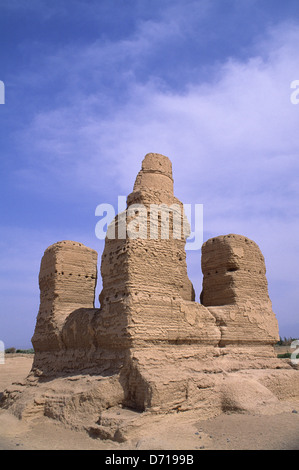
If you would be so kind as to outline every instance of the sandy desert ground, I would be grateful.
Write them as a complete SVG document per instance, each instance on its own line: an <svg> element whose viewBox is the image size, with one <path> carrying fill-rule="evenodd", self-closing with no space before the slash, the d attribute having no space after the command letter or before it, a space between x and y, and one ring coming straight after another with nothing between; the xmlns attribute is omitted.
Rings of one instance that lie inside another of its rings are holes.
<svg viewBox="0 0 299 470"><path fill-rule="evenodd" d="M86 433L67 429L60 424L48 418L40 418L34 421L27 422L21 421L4 410L0 410L0 450L52 450L56 449L79 450L180 450L299 450L299 402L289 402L273 409L267 409L264 414L224 414L211 419L201 420L200 412L188 412L167 415L154 420L141 435L125 443L117 443L89 437ZM32 355L6 355L5 364L0 364L0 393L13 382L21 380L27 375L30 370L32 362Z"/></svg>

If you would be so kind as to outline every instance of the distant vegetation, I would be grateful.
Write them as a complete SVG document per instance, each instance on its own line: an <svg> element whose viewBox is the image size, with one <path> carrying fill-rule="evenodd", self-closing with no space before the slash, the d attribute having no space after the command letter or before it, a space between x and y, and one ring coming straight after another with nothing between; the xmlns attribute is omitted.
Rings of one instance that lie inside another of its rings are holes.
<svg viewBox="0 0 299 470"><path fill-rule="evenodd" d="M34 350L33 348L27 349L16 349L15 347L11 347L7 349L6 348L5 353L8 354L20 353L25 354L34 354Z"/></svg>
<svg viewBox="0 0 299 470"><path fill-rule="evenodd" d="M280 339L276 344L279 346L290 346L292 342L298 340L298 338L294 338L290 337L288 338L284 337L283 340L281 336Z"/></svg>
<svg viewBox="0 0 299 470"><path fill-rule="evenodd" d="M280 358L291 358L292 353L287 352L282 354L277 354L277 357ZM298 355L297 353L296 358L299 359L299 354Z"/></svg>

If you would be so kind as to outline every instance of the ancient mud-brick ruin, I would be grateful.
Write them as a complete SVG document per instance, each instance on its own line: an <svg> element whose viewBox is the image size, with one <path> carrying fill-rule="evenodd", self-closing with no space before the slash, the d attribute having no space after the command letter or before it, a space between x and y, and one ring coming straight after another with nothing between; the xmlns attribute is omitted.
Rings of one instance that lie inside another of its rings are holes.
<svg viewBox="0 0 299 470"><path fill-rule="evenodd" d="M57 419L68 425L82 428L101 437L122 440L126 438L126 423L147 414L197 409L201 416L213 416L226 411L255 411L261 406L299 395L298 371L290 361L277 359L273 346L279 339L277 321L269 298L264 258L256 243L243 236L230 234L209 239L202 247L203 286L200 303L195 302L194 290L187 274L185 246L188 229L182 203L174 197L172 167L169 158L158 154L147 154L144 159L132 192L128 197L126 211L118 215L109 228L110 238L106 238L101 264L103 289L100 295L100 308L93 308L97 278L97 252L77 242L61 241L49 247L42 258L39 278L40 292L40 308L32 341L35 352L33 368L25 383L14 386L3 394L2 405L23 418L42 415ZM163 210L155 220L151 220L153 204L173 208L168 219L164 219ZM169 233L165 237L163 221L168 220Z"/></svg>

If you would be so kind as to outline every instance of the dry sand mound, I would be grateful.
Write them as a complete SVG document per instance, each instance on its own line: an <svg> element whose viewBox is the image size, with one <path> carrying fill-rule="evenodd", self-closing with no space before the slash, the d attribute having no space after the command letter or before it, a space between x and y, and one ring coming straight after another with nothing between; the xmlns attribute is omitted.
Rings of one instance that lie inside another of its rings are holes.
<svg viewBox="0 0 299 470"><path fill-rule="evenodd" d="M144 449L157 450L180 450L184 449L197 451L209 449L215 450L222 449L294 449L299 450L299 402L294 401L290 403L280 403L268 408L268 414L256 414L253 409L252 414L244 414L226 413L214 418L202 420L199 411L195 412L177 413L165 416L157 423L157 417L152 416L147 422L145 429L135 430L133 439L125 443L119 443L91 437L85 432L67 429L60 423L45 417L26 422L17 418L5 410L0 410L0 450L11 449L15 450L30 449L34 450L45 449L122 450L140 450ZM0 393L14 381L22 381L31 369L32 357L15 355L7 358L4 365L0 365Z"/></svg>

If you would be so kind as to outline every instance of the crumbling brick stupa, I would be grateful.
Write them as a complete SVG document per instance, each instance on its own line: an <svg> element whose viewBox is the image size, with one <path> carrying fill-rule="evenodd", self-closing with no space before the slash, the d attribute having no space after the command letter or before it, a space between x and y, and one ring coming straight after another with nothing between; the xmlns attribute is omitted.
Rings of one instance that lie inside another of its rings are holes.
<svg viewBox="0 0 299 470"><path fill-rule="evenodd" d="M101 437L121 440L125 439L123 414L129 410L139 415L198 409L202 416L214 416L227 410L251 412L264 404L299 396L299 373L291 362L277 359L273 346L279 338L277 321L269 298L264 258L256 243L243 236L232 234L213 238L204 243L202 249L203 284L200 303L195 302L194 288L187 274L185 247L188 227L182 203L174 196L172 166L169 158L158 154L146 154L132 192L127 198L127 210L117 215L109 228L101 261L102 289L99 308L93 308L97 278L97 252L77 242L63 240L49 247L42 258L39 278L40 292L40 307L32 341L35 352L32 370L24 383L12 386L3 393L2 404L23 419L43 415L62 421L67 425L84 429Z"/></svg>

